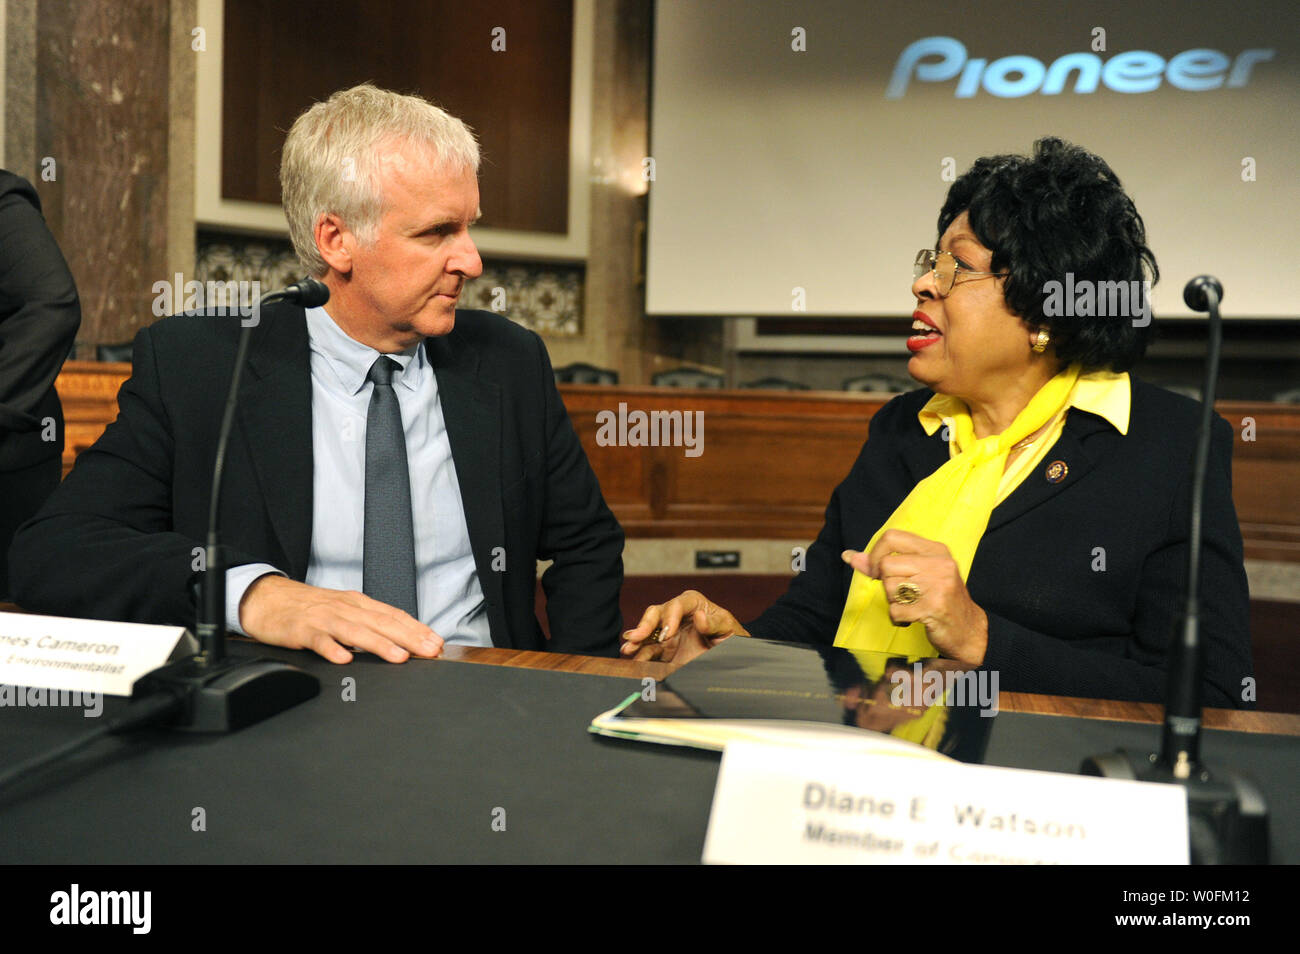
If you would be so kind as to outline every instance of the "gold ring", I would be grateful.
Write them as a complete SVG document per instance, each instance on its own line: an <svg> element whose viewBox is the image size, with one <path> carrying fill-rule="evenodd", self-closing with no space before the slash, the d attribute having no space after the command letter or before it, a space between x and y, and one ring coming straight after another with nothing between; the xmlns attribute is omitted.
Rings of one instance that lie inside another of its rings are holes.
<svg viewBox="0 0 1300 954"><path fill-rule="evenodd" d="M647 639L649 642L656 643L662 643L662 627L656 627Z"/></svg>
<svg viewBox="0 0 1300 954"><path fill-rule="evenodd" d="M895 591L895 603L907 605L915 603L921 597L921 590L915 583L907 581L898 585Z"/></svg>

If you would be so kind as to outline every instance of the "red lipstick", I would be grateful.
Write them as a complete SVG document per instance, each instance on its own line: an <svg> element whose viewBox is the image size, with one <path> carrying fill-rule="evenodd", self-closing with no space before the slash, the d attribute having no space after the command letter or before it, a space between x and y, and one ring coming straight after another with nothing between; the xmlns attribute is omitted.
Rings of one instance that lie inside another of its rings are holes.
<svg viewBox="0 0 1300 954"><path fill-rule="evenodd" d="M937 341L942 335L936 324L918 309L913 314L914 325L911 335L907 338L906 345L910 352L916 353ZM926 331L914 326L918 322L925 326Z"/></svg>

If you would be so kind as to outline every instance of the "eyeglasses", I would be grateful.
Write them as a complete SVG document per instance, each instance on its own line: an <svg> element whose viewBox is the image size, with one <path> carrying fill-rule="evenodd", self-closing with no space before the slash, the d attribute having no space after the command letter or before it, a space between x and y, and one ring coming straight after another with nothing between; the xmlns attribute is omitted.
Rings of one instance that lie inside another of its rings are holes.
<svg viewBox="0 0 1300 954"><path fill-rule="evenodd" d="M934 273L939 295L944 298L951 292L958 274L1005 277L1008 272L986 272L973 270L959 264L950 252L940 250L922 249L917 253L914 264L914 278L922 278L928 271Z"/></svg>

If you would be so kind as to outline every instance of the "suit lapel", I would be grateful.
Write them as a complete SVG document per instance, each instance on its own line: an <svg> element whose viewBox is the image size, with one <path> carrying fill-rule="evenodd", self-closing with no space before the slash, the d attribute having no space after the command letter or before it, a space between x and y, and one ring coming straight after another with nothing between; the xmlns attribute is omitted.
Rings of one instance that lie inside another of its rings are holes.
<svg viewBox="0 0 1300 954"><path fill-rule="evenodd" d="M1097 415L1071 408L1060 437L1043 459L1008 497L992 511L986 532L1019 517L1084 477L1103 456L1110 441L1123 438L1110 423ZM949 460L949 450L940 430L929 436L919 427L909 432L910 448L903 456L911 487L934 472ZM1064 466L1058 468L1052 466L1058 462Z"/></svg>
<svg viewBox="0 0 1300 954"><path fill-rule="evenodd" d="M493 568L493 549L506 546L501 481L501 388L478 375L478 356L459 342L454 333L446 336L426 339L426 350L437 379L439 397L481 588L487 602L490 628L495 645L508 645L508 626L504 610L502 572ZM521 559L526 555L506 553L506 559Z"/></svg>
<svg viewBox="0 0 1300 954"><path fill-rule="evenodd" d="M275 304L263 312L250 342L248 363L240 390L238 416L274 531L289 562L288 571L294 579L305 579L309 561L313 505L313 469L310 349L303 308Z"/></svg>
<svg viewBox="0 0 1300 954"><path fill-rule="evenodd" d="M1003 502L992 511L986 533L1022 515L1083 478L1092 469L1103 454L1108 437L1123 439L1109 422L1096 415L1073 408L1069 411L1061 436L1044 457Z"/></svg>
<svg viewBox="0 0 1300 954"><path fill-rule="evenodd" d="M951 458L948 443L944 438L942 428L928 436L918 422L914 429L909 429L908 434L913 446L902 456L909 480L909 491L917 483L932 474Z"/></svg>

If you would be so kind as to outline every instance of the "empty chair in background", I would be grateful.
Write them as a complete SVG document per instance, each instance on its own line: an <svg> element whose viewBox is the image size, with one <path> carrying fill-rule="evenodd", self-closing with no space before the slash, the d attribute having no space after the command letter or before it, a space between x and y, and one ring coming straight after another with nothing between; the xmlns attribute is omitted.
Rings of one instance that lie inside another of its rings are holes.
<svg viewBox="0 0 1300 954"><path fill-rule="evenodd" d="M741 388L752 389L779 390L809 390L808 386L802 383L775 377L766 377L755 381L741 384Z"/></svg>
<svg viewBox="0 0 1300 954"><path fill-rule="evenodd" d="M652 385L662 387L723 389L725 382L723 375L692 368L677 368L655 374L651 379Z"/></svg>
<svg viewBox="0 0 1300 954"><path fill-rule="evenodd" d="M885 374L873 373L847 379L843 382L842 389L846 391L864 392L903 393L914 389L917 383L909 377L896 376Z"/></svg>
<svg viewBox="0 0 1300 954"><path fill-rule="evenodd" d="M618 385L619 375L615 370L599 368L593 365L581 362L577 362L554 369L556 383L570 384Z"/></svg>
<svg viewBox="0 0 1300 954"><path fill-rule="evenodd" d="M111 344L102 344L96 345L96 360L103 362L131 363L133 356L133 342Z"/></svg>

